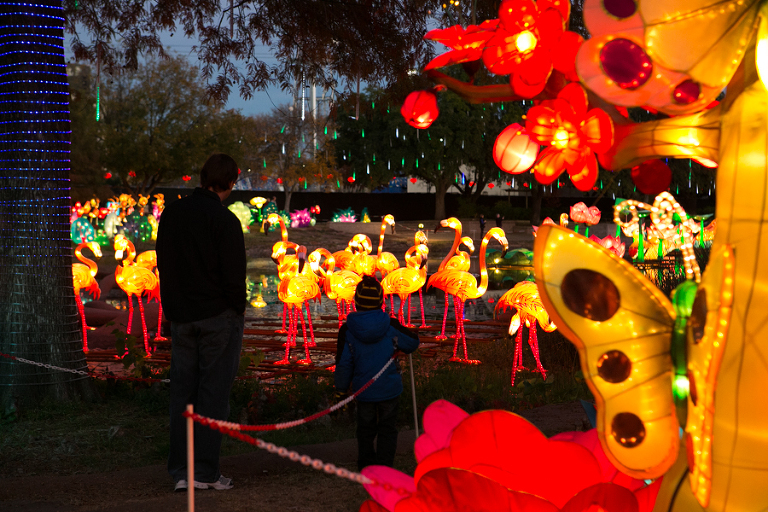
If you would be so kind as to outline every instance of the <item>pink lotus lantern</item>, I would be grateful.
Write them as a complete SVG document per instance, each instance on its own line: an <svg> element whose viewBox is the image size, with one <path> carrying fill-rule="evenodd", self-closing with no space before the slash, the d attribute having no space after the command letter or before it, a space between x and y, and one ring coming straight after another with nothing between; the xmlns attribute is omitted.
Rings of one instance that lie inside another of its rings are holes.
<svg viewBox="0 0 768 512"><path fill-rule="evenodd" d="M601 211L596 207L587 207L584 202L580 202L570 207L570 217L576 224L575 232L578 233L579 229L578 223L586 224L585 236L589 237L589 226L593 226L599 223L601 218Z"/></svg>
<svg viewBox="0 0 768 512"><path fill-rule="evenodd" d="M594 235L593 235L588 238L604 247L615 254L620 258L623 258L625 251L625 244L621 241L619 237L614 237L609 235L602 239Z"/></svg>

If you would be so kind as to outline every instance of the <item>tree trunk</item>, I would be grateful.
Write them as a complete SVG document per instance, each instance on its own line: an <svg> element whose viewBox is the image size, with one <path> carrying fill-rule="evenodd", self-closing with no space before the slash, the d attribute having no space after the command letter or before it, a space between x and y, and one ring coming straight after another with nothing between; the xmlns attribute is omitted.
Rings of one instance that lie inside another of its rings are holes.
<svg viewBox="0 0 768 512"><path fill-rule="evenodd" d="M434 183L435 189L435 220L441 220L446 218L445 200L445 196L449 187L449 183Z"/></svg>
<svg viewBox="0 0 768 512"><path fill-rule="evenodd" d="M536 190L532 190L531 219L532 225L537 226L541 223L541 208L542 202L544 195L544 186L532 180L532 186L534 186Z"/></svg>
<svg viewBox="0 0 768 512"><path fill-rule="evenodd" d="M0 144L5 170L0 178L0 307L0 353L77 370L88 370L83 352L79 317L73 291L69 213L70 203L69 164L69 96L63 47L50 43L54 40L63 44L62 0L38 0L34 3L11 3L0 6L0 35L5 38L4 72L0 77L0 93L6 101L0 103ZM18 404L48 396L60 400L89 396L92 390L88 376L39 367L0 357L0 415L13 412Z"/></svg>
<svg viewBox="0 0 768 512"><path fill-rule="evenodd" d="M289 186L291 187L284 187L285 195L285 201L283 210L287 213L290 214L290 204L292 195L294 191L293 190L293 186Z"/></svg>

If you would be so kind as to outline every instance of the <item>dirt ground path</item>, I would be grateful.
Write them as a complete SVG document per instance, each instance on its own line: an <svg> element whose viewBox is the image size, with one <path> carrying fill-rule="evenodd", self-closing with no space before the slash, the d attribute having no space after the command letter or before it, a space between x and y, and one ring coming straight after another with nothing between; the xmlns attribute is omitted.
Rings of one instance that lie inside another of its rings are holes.
<svg viewBox="0 0 768 512"><path fill-rule="evenodd" d="M234 479L235 488L227 491L197 491L195 503L197 511L260 512L350 512L357 511L368 495L360 485L310 469L268 453L254 449L252 453L222 458L222 473ZM187 510L186 493L172 493L172 483L163 465L156 465L107 473L93 474L24 476L0 479L0 510L7 512L166 512ZM582 430L589 427L586 415L578 402L548 405L520 413L548 435L567 430ZM299 452L352 470L356 469L356 440L351 439L331 443L294 447ZM415 464L413 458L414 430L405 430L400 432L396 467L412 475Z"/></svg>

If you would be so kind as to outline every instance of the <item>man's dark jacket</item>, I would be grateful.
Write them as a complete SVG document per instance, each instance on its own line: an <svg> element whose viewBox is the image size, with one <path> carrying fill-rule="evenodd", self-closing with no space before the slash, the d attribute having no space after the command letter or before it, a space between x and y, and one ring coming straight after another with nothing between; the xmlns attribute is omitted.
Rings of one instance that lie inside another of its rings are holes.
<svg viewBox="0 0 768 512"><path fill-rule="evenodd" d="M171 321L184 323L206 319L220 314L229 308L239 314L243 314L246 306L246 261L243 232L238 218L222 204L218 195L206 189L196 188L192 195L169 204L161 215L156 246L162 304L165 315Z"/></svg>

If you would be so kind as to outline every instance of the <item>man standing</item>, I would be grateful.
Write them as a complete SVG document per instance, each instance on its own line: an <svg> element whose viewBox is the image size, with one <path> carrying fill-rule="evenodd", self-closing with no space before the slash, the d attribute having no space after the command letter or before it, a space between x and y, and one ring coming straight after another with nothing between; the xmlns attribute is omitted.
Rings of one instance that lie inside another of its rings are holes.
<svg viewBox="0 0 768 512"><path fill-rule="evenodd" d="M246 305L246 260L243 234L237 217L221 203L231 192L238 175L238 165L229 155L215 153L205 163L200 173L201 184L192 194L167 206L160 221L156 246L163 308L166 316L171 323L172 345L170 403L170 451L167 469L175 482L175 490L187 490L186 421L182 414L188 404L193 404L195 412L214 419L227 420L229 413L229 396L239 363ZM224 490L232 488L232 480L221 475L218 467L222 433L196 424L194 432L195 488Z"/></svg>
<svg viewBox="0 0 768 512"><path fill-rule="evenodd" d="M480 214L479 218L480 230L480 235L481 239L484 235L485 229L486 220L485 222L484 214Z"/></svg>
<svg viewBox="0 0 768 512"><path fill-rule="evenodd" d="M496 217L495 221L496 223L496 227L501 228L502 228L503 220L505 218L498 213L496 213Z"/></svg>

